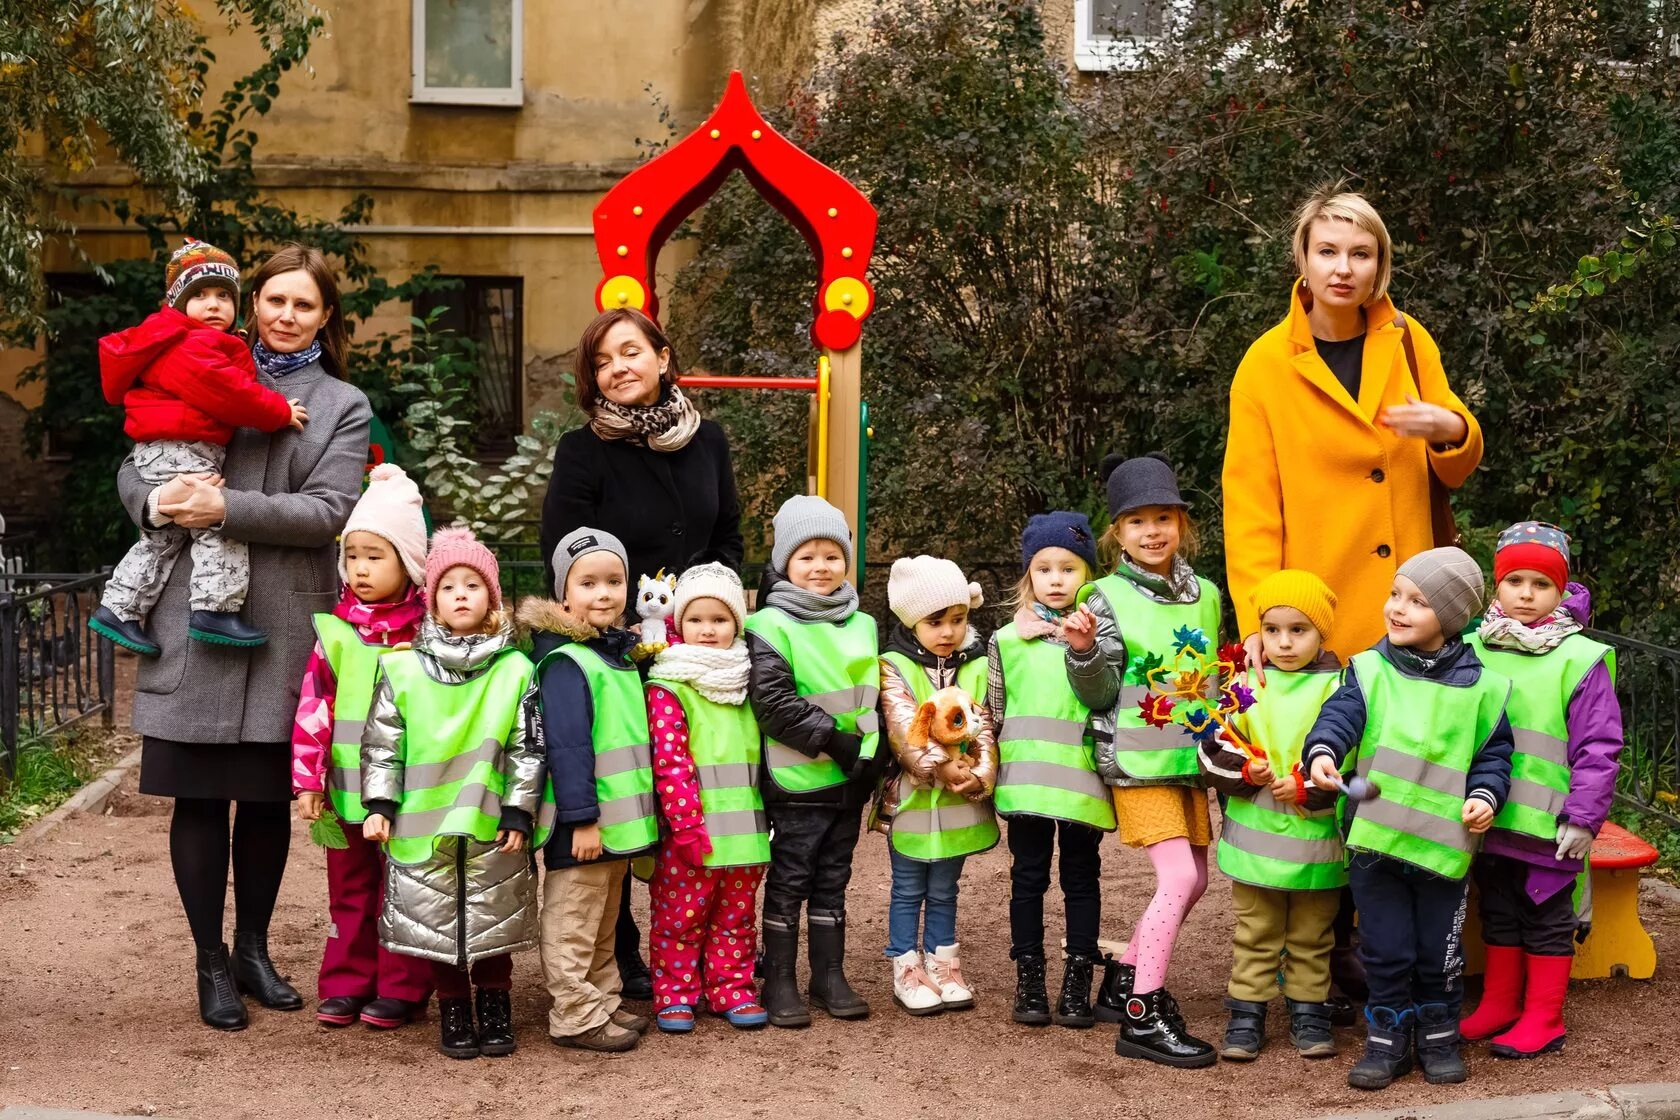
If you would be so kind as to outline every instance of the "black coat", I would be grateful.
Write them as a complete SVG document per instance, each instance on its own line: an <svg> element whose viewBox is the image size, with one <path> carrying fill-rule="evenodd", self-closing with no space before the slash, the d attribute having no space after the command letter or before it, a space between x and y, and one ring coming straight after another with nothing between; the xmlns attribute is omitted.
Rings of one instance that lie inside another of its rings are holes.
<svg viewBox="0 0 1680 1120"><path fill-rule="evenodd" d="M681 449L665 453L623 440L605 441L587 426L564 433L558 444L541 522L541 548L553 587L552 555L561 538L583 525L608 532L622 540L629 557L630 600L633 604L637 578L661 570L678 575L698 556L739 569L743 556L739 504L726 435L714 421L702 420L694 437Z"/></svg>

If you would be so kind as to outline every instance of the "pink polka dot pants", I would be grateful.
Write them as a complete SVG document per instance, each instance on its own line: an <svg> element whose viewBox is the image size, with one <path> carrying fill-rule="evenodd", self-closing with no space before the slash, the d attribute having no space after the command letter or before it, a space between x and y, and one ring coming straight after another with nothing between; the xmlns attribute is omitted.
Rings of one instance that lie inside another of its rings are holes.
<svg viewBox="0 0 1680 1120"><path fill-rule="evenodd" d="M752 976L757 944L756 896L764 868L694 868L673 852L668 841L662 842L650 888L652 907L650 951L656 1009L678 1004L699 1007L703 990L711 1011L721 1013L755 1000Z"/></svg>

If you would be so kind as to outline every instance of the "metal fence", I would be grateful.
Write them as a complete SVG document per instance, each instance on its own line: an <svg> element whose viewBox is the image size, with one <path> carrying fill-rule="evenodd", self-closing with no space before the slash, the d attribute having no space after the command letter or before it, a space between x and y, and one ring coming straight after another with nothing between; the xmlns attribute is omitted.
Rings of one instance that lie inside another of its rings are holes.
<svg viewBox="0 0 1680 1120"><path fill-rule="evenodd" d="M88 630L85 624L103 589L108 573L57 574L0 571L0 771L8 777L15 775L19 740L24 735L48 736L98 714L107 727L112 723L114 688L114 651L110 642Z"/></svg>
<svg viewBox="0 0 1680 1120"><path fill-rule="evenodd" d="M1586 634L1613 647L1616 658L1616 690L1623 716L1625 744L1621 758L1616 798L1680 826L1680 650L1590 629Z"/></svg>

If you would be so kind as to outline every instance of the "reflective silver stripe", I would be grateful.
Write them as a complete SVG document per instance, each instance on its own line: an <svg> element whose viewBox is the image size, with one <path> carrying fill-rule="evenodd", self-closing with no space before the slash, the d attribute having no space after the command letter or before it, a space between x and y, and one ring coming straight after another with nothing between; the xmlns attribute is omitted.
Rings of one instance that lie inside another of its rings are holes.
<svg viewBox="0 0 1680 1120"><path fill-rule="evenodd" d="M1545 760L1561 767L1567 767L1567 741L1534 730L1512 727L1515 752L1524 754Z"/></svg>
<svg viewBox="0 0 1680 1120"><path fill-rule="evenodd" d="M861 713L856 722L856 733L860 735L867 735L879 732L879 721L878 712L872 708Z"/></svg>
<svg viewBox="0 0 1680 1120"><path fill-rule="evenodd" d="M710 836L736 836L761 834L768 831L767 816L763 810L735 810L724 812L709 812L705 814L704 824Z"/></svg>
<svg viewBox="0 0 1680 1120"><path fill-rule="evenodd" d="M327 772L327 782L330 789L358 796L361 792L361 773L359 768L344 767L331 767Z"/></svg>
<svg viewBox="0 0 1680 1120"><path fill-rule="evenodd" d="M1085 741L1085 722L1038 716L1006 716L998 742L1025 741L1038 741L1070 746L1083 746Z"/></svg>
<svg viewBox="0 0 1680 1120"><path fill-rule="evenodd" d="M1343 846L1338 838L1310 839L1272 833L1245 825L1227 816L1223 826L1223 838L1242 852L1301 865L1340 863L1343 857Z"/></svg>
<svg viewBox="0 0 1680 1120"><path fill-rule="evenodd" d="M1567 797L1566 793L1533 781L1524 779L1512 779L1508 796L1508 803L1512 803L1536 810L1554 817L1561 813Z"/></svg>
<svg viewBox="0 0 1680 1120"><path fill-rule="evenodd" d="M878 696L878 690L875 686L862 685L827 692L810 694L802 697L830 715L835 716L875 706Z"/></svg>
<svg viewBox="0 0 1680 1120"><path fill-rule="evenodd" d="M476 783L461 788L454 803L445 807L417 812L400 810L392 828L392 838L408 839L436 835L450 813L465 808L474 808L487 816L499 819L502 806L501 795L486 785ZM478 800L476 806L470 801L476 791Z"/></svg>
<svg viewBox="0 0 1680 1120"><path fill-rule="evenodd" d="M1356 819L1383 826L1404 834L1434 842L1461 852L1471 852L1474 839L1458 819L1447 819L1415 808L1404 806L1385 795L1361 804L1356 811Z"/></svg>
<svg viewBox="0 0 1680 1120"><path fill-rule="evenodd" d="M410 790L428 789L467 779L479 763L496 764L503 744L496 739L487 737L475 749L461 753L441 762L427 763L406 766L403 770L403 788Z"/></svg>
<svg viewBox="0 0 1680 1120"><path fill-rule="evenodd" d="M892 827L894 831L918 834L928 834L953 831L978 826L986 823L993 815L989 806L979 805L965 800L960 804L941 805L923 809L899 810L893 818Z"/></svg>
<svg viewBox="0 0 1680 1120"><path fill-rule="evenodd" d="M1013 786L1038 786L1063 790L1105 800L1111 797L1106 785L1097 773L1082 768L1037 761L1018 761L1001 764L997 784Z"/></svg>
<svg viewBox="0 0 1680 1120"><path fill-rule="evenodd" d="M335 718L331 737L333 745L354 745L359 749L366 723L365 719L341 719Z"/></svg>
<svg viewBox="0 0 1680 1120"><path fill-rule="evenodd" d="M639 743L616 748L595 754L593 775L598 779L651 768L651 748L649 744Z"/></svg>
<svg viewBox="0 0 1680 1120"><path fill-rule="evenodd" d="M766 743L766 757L772 768L784 768L804 766L826 761L832 763L832 759L827 754L820 754L814 758L778 742L771 741Z"/></svg>
<svg viewBox="0 0 1680 1120"><path fill-rule="evenodd" d="M655 815L656 805L654 795L650 792L612 799L599 804L598 825L606 827L634 822Z"/></svg>
<svg viewBox="0 0 1680 1120"><path fill-rule="evenodd" d="M1335 811L1334 805L1326 808L1297 813L1295 805L1280 803L1272 794L1269 787L1259 787L1255 792L1251 800L1256 807L1275 813L1312 819L1333 815Z"/></svg>
<svg viewBox="0 0 1680 1120"><path fill-rule="evenodd" d="M703 790L721 790L737 788L749 788L757 784L756 768L746 762L696 767L696 777Z"/></svg>
<svg viewBox="0 0 1680 1120"><path fill-rule="evenodd" d="M1419 757L1388 747L1378 745L1367 770L1376 771L1450 797L1461 799L1465 797L1467 780L1465 772L1443 764L1430 762Z"/></svg>
<svg viewBox="0 0 1680 1120"><path fill-rule="evenodd" d="M1153 751L1167 749L1194 749L1195 744L1177 724L1159 728L1147 726L1116 727L1114 733L1114 747L1116 751Z"/></svg>
<svg viewBox="0 0 1680 1120"><path fill-rule="evenodd" d="M536 820L536 827L539 832L548 833L552 832L556 821L558 809L557 804L548 800L545 795L544 800L540 803Z"/></svg>

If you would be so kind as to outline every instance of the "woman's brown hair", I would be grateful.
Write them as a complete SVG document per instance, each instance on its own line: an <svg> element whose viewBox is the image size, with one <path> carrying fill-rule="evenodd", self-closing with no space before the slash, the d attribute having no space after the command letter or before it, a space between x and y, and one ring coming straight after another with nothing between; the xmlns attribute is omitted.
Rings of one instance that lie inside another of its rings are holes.
<svg viewBox="0 0 1680 1120"><path fill-rule="evenodd" d="M637 328L655 352L664 351L670 355L665 370L660 379L661 395L678 380L680 371L674 350L668 338L656 322L636 308L615 308L601 313L585 328L577 348L574 363L574 376L578 405L584 413L592 415L600 398L595 365L595 355L607 333L617 324L626 321Z"/></svg>
<svg viewBox="0 0 1680 1120"><path fill-rule="evenodd" d="M321 364L328 372L341 380L346 377L348 346L348 336L336 277L324 254L316 248L295 243L286 243L260 265L248 285L249 297L246 312L246 326L253 344L256 340L256 305L262 289L268 281L283 273L298 270L307 272L320 291L324 308L330 313L317 334L322 346Z"/></svg>

